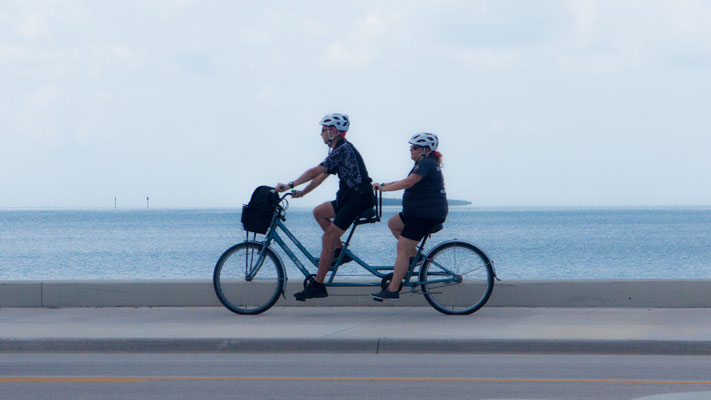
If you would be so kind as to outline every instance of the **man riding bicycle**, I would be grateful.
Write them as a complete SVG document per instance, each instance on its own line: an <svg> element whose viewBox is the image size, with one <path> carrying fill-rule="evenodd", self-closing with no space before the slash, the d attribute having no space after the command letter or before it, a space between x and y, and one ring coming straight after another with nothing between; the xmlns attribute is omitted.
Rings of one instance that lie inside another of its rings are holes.
<svg viewBox="0 0 711 400"><path fill-rule="evenodd" d="M339 256L343 245L339 239L362 212L374 206L374 197L368 172L361 156L353 144L345 139L350 123L348 116L344 114L334 113L325 116L320 122L322 126L321 135L324 142L329 148L329 155L318 165L309 169L296 179L286 184L280 183L276 185L276 192L283 192L305 183L310 182L303 190L297 190L294 194L295 198L303 197L321 184L329 175L337 174L339 178L339 188L335 200L321 204L312 210L314 217L323 230L321 255L315 280L309 282L303 291L294 294L296 300L301 301L311 298L321 298L329 296L323 283L334 258ZM342 259L343 263L351 261L347 254Z"/></svg>

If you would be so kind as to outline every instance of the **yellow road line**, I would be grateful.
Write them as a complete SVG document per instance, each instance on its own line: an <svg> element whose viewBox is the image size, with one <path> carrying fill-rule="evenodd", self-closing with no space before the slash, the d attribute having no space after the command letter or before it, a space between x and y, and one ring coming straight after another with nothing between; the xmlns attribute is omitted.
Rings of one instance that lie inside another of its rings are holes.
<svg viewBox="0 0 711 400"><path fill-rule="evenodd" d="M109 383L113 382L120 383L147 382L152 379L148 379L139 377L82 377L76 376L78 377L0 377L0 383L90 383L94 382L103 383Z"/></svg>
<svg viewBox="0 0 711 400"><path fill-rule="evenodd" d="M374 381L397 382L497 382L524 383L617 383L640 384L671 384L694 385L711 385L711 381L656 380L575 379L545 379L523 378L429 378L399 377L186 377L177 377L155 376L149 377L121 377L117 376L111 377L51 376L6 376L0 378L0 383L136 383L154 381Z"/></svg>

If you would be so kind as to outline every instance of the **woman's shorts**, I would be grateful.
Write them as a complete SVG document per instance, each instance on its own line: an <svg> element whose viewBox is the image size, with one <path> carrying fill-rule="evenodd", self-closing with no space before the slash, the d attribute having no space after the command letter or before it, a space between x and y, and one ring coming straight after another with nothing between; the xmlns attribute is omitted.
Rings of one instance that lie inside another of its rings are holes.
<svg viewBox="0 0 711 400"><path fill-rule="evenodd" d="M420 241L422 238L430 233L431 229L437 225L444 223L445 219L434 219L415 217L411 216L407 217L401 212L399 215L404 224L404 227L401 233L401 236L411 240Z"/></svg>

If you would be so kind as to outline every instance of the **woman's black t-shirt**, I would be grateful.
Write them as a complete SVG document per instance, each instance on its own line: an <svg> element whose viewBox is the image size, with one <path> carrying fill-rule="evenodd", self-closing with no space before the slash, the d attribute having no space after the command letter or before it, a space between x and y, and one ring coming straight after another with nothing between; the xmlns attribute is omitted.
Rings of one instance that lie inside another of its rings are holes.
<svg viewBox="0 0 711 400"><path fill-rule="evenodd" d="M410 188L405 190L403 197L403 215L424 218L444 220L448 213L448 206L443 177L441 170L436 160L431 157L426 157L415 164L409 174L417 174L423 177L421 180Z"/></svg>

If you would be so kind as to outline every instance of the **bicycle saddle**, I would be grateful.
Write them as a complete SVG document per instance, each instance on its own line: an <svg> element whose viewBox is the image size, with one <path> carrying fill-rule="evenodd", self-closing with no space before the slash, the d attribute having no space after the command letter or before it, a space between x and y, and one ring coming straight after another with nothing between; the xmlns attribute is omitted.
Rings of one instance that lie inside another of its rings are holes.
<svg viewBox="0 0 711 400"><path fill-rule="evenodd" d="M369 219L375 216L376 212L374 208L370 208L368 209L367 209L360 214L358 218L365 219Z"/></svg>
<svg viewBox="0 0 711 400"><path fill-rule="evenodd" d="M429 234L433 234L438 232L442 230L443 228L443 224L439 224L434 226L430 229Z"/></svg>
<svg viewBox="0 0 711 400"><path fill-rule="evenodd" d="M377 217L377 213L375 208L368 208L359 215L357 220L353 224L358 225L369 223L374 223L379 221L379 218Z"/></svg>

